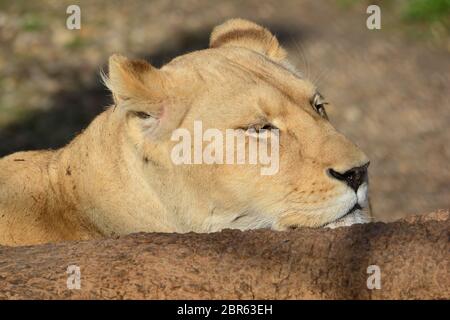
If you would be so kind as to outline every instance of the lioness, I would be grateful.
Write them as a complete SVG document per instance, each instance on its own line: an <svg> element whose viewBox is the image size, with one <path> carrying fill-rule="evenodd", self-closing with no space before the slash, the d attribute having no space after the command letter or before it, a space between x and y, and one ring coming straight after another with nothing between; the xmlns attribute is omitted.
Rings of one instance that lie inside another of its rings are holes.
<svg viewBox="0 0 450 320"><path fill-rule="evenodd" d="M115 54L109 59L109 74L104 81L113 94L115 104L94 119L88 128L65 147L55 151L19 152L0 159L0 245L23 245L68 240L88 239L139 232L213 232L228 228L242 229L267 228L283 230L300 226L314 227L347 225L370 221L370 215L367 209L367 156L351 142L333 128L327 119L323 99L313 84L303 77L286 59L286 52L268 30L254 23L240 19L232 19L216 27L211 34L209 48L180 56L158 70L143 60L131 60ZM175 165L170 156L175 143L170 134L179 127L192 131L194 121L202 121L203 127L224 130L230 128L254 129L249 139L263 139L259 135L260 129L275 128L279 129L279 171L272 175L260 175L261 164L230 165L215 164Z"/></svg>

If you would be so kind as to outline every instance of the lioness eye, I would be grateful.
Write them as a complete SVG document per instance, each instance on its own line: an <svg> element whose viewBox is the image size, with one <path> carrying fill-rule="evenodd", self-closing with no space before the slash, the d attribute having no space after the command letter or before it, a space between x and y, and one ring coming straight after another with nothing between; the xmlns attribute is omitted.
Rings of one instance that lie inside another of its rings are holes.
<svg viewBox="0 0 450 320"><path fill-rule="evenodd" d="M325 105L328 104L319 93L316 93L311 101L311 104L317 113L322 117L326 119L328 119L325 108Z"/></svg>
<svg viewBox="0 0 450 320"><path fill-rule="evenodd" d="M135 114L134 115L139 118L144 119L146 119L150 117L150 115L144 112L137 111L133 113Z"/></svg>
<svg viewBox="0 0 450 320"><path fill-rule="evenodd" d="M267 132L273 129L278 129L278 128L270 123L265 123L267 124L261 124L248 126L247 128L243 129L246 133L246 134L255 138L259 138L263 132Z"/></svg>
<svg viewBox="0 0 450 320"><path fill-rule="evenodd" d="M328 119L325 109L324 104L318 104L320 105L316 105L316 109L320 116L321 116L326 119Z"/></svg>
<svg viewBox="0 0 450 320"><path fill-rule="evenodd" d="M250 127L249 129L253 129L258 133L263 130L267 130L278 129L277 127L269 123L262 125L258 125Z"/></svg>

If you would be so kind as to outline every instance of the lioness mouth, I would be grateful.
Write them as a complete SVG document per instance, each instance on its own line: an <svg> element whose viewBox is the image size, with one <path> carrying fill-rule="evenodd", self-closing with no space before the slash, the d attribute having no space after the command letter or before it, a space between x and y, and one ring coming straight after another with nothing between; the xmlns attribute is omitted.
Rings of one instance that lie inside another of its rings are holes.
<svg viewBox="0 0 450 320"><path fill-rule="evenodd" d="M332 225L333 224L338 224L343 221L349 216L358 210L362 210L363 209L359 203L357 202L347 213L342 216L338 218L333 221L327 223L323 225L323 227L327 227Z"/></svg>
<svg viewBox="0 0 450 320"><path fill-rule="evenodd" d="M360 205L359 203L356 203L346 214L332 222L335 222L346 217L352 213L357 210L361 210L363 209Z"/></svg>

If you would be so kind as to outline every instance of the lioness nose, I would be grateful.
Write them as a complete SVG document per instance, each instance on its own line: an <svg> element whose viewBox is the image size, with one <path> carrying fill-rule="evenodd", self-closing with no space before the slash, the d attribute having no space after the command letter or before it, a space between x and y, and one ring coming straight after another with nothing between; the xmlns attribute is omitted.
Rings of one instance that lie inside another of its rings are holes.
<svg viewBox="0 0 450 320"><path fill-rule="evenodd" d="M367 181L367 169L370 163L368 162L364 165L359 167L355 167L343 173L340 173L332 169L327 170L331 176L346 183L349 186L356 192L361 184L366 181Z"/></svg>

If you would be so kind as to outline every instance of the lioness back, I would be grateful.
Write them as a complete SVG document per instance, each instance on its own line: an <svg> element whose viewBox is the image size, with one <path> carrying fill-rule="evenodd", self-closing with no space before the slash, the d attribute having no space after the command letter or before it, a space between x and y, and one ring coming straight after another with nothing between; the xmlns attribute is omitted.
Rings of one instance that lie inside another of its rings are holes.
<svg viewBox="0 0 450 320"><path fill-rule="evenodd" d="M46 175L42 173L47 171L49 160L53 152L31 152L19 152L8 156L0 160L0 243L19 243L26 239L21 239L23 234L36 234L35 225L32 220L39 219L38 217L30 215L29 209L36 209L37 212L43 212L48 200L42 195L48 182ZM27 229L25 233L15 234L15 225L21 224Z"/></svg>
<svg viewBox="0 0 450 320"><path fill-rule="evenodd" d="M29 151L15 153L0 159L0 244L16 245L25 243L29 244L73 239L77 238L76 228L69 230L69 226L59 223L65 220L61 219L63 212L57 207L61 200L52 196L57 185L52 185L52 158L58 153L54 151ZM70 212L70 207L65 209Z"/></svg>

